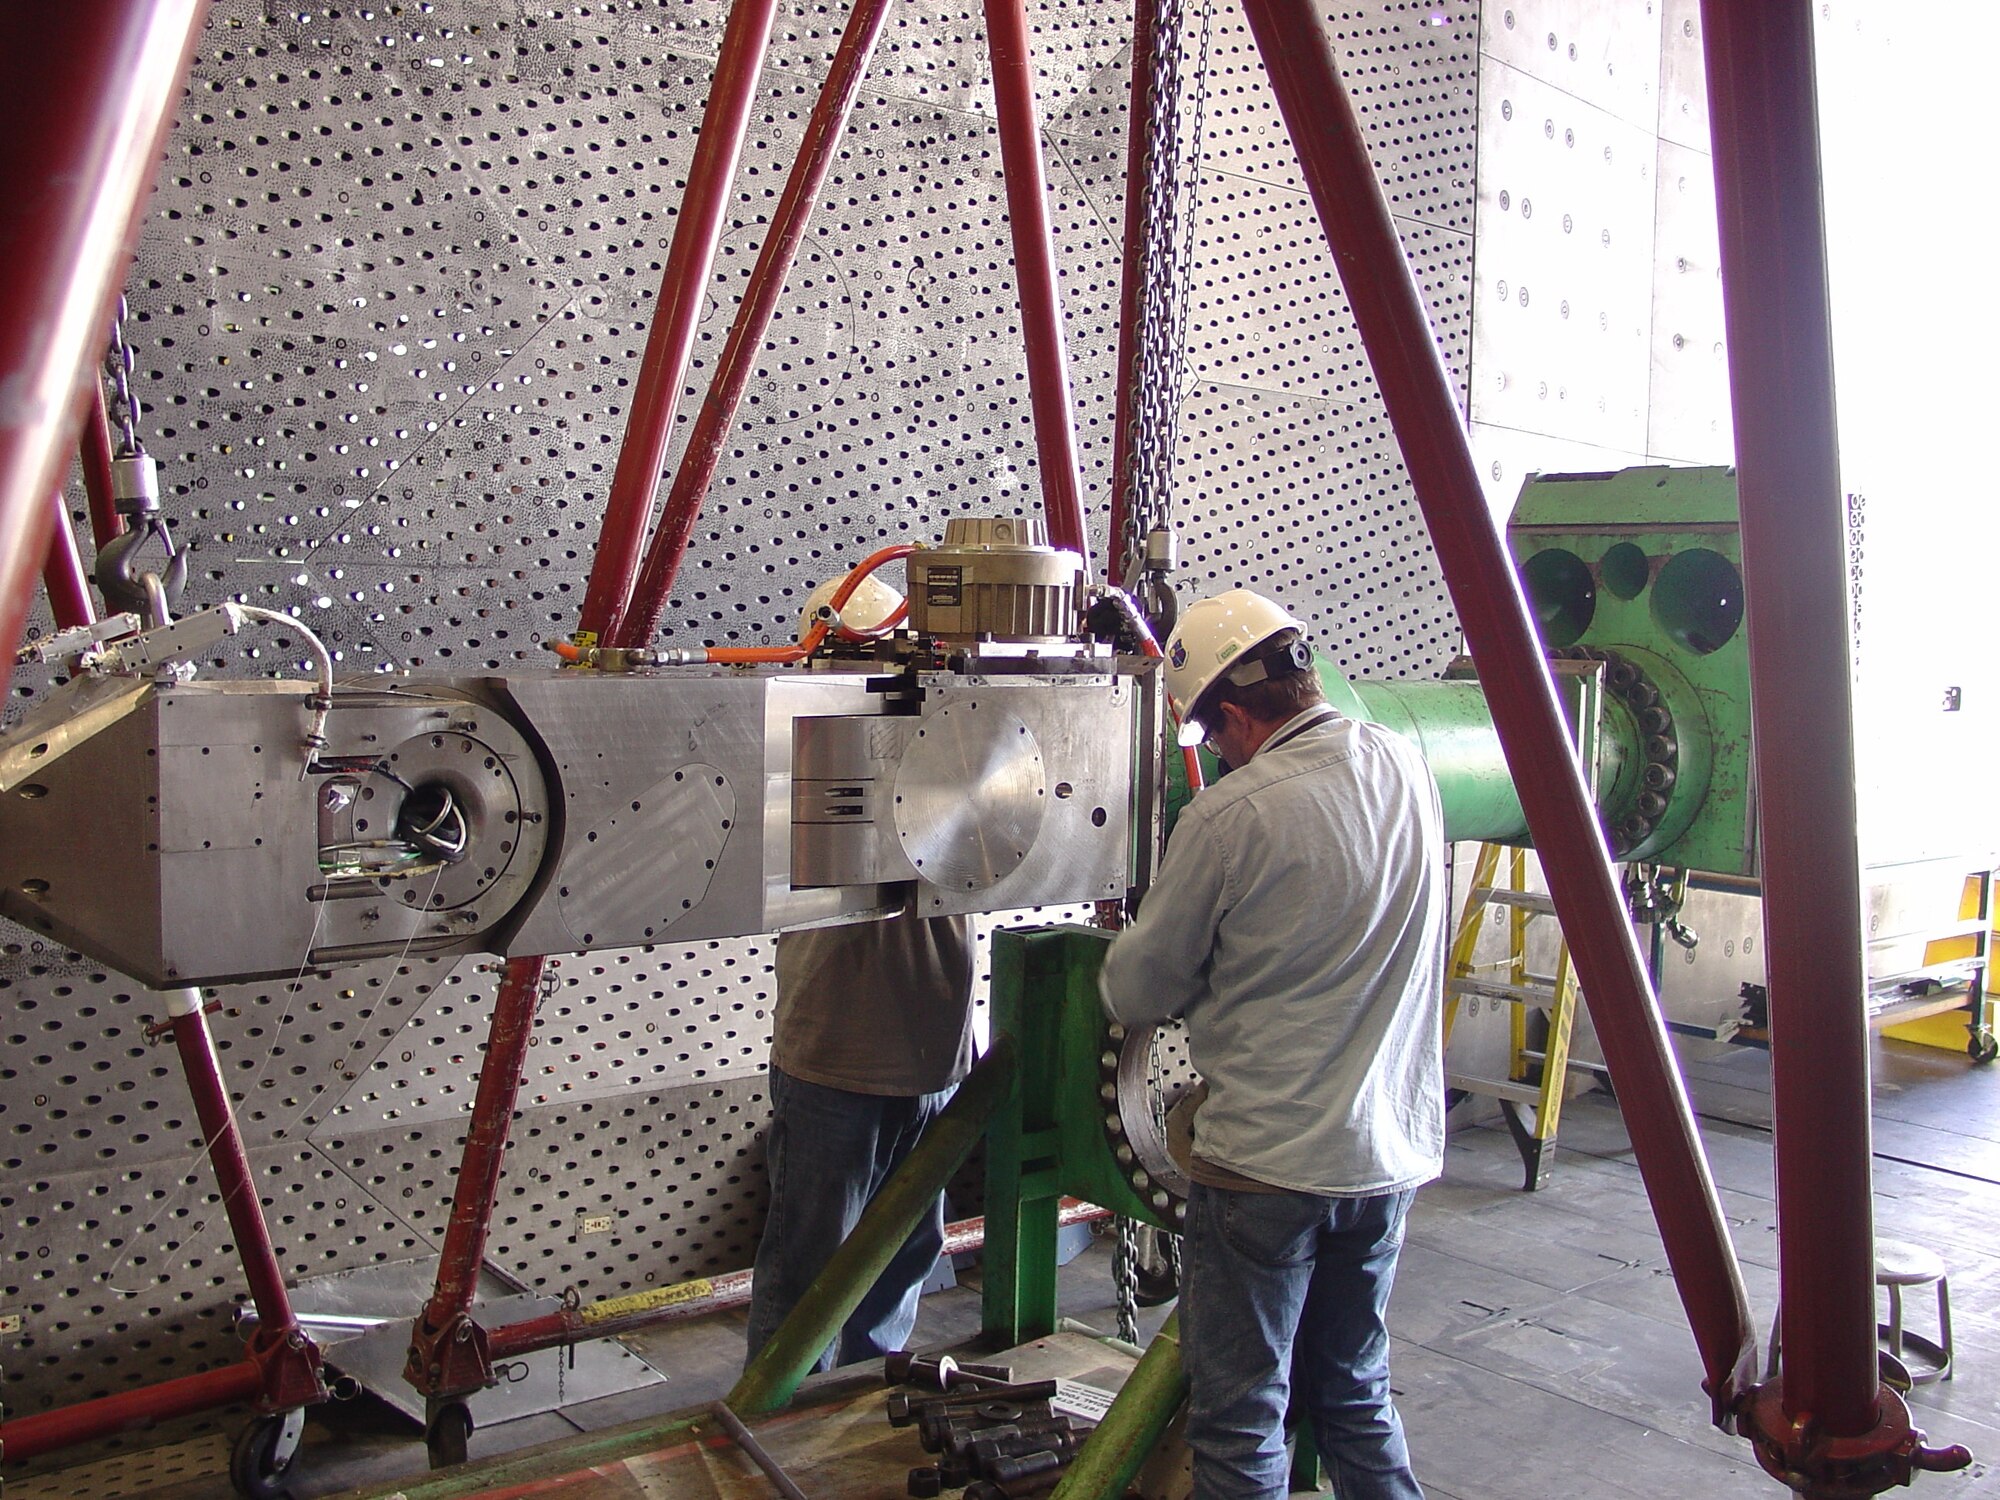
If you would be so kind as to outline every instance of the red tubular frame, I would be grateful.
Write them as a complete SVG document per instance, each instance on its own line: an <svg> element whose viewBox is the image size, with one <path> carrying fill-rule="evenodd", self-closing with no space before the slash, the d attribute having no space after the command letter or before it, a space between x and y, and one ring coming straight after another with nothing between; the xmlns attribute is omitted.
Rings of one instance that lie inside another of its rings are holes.
<svg viewBox="0 0 2000 1500"><path fill-rule="evenodd" d="M161 148L205 11L207 0L133 0L111 7L0 5L0 96L6 100L7 126L0 133L0 278L0 360L11 394L0 410L0 695L4 695L48 541L49 501L75 433L81 382L108 327L110 307L130 256Z"/></svg>
<svg viewBox="0 0 2000 1500"><path fill-rule="evenodd" d="M263 1387L263 1371L257 1360L251 1359L204 1372L0 1423L0 1452L9 1463L28 1460L48 1452L136 1428L255 1399Z"/></svg>
<svg viewBox="0 0 2000 1500"><path fill-rule="evenodd" d="M126 523L115 507L111 466L112 452L103 382L93 374L88 380L80 426L79 443L80 466L88 502L94 545L99 550L126 530Z"/></svg>
<svg viewBox="0 0 2000 1500"><path fill-rule="evenodd" d="M1116 364L1116 396L1113 469L1105 577L1112 586L1125 585L1125 539L1137 453L1136 408L1139 380L1140 333L1144 308L1145 187L1151 176L1152 151L1157 144L1151 138L1153 56L1157 44L1158 0L1134 0L1133 43L1127 129L1128 133L1123 258L1121 265L1120 322Z"/></svg>
<svg viewBox="0 0 2000 1500"><path fill-rule="evenodd" d="M56 628L63 629L95 623L96 610L84 573L75 533L62 492L58 490L49 497L50 533L43 570L44 582Z"/></svg>
<svg viewBox="0 0 2000 1500"><path fill-rule="evenodd" d="M1048 214L1024 0L984 0L1010 231L1021 310L1033 422L1045 513L1052 545L1077 552L1089 572L1090 554L1075 447L1073 407L1051 228Z"/></svg>
<svg viewBox="0 0 2000 1500"><path fill-rule="evenodd" d="M889 0L857 0L846 25L773 219L679 466L622 623L607 641L614 646L644 646L654 633L716 471L725 442L840 139L850 117L858 90L887 13Z"/></svg>
<svg viewBox="0 0 2000 1500"><path fill-rule="evenodd" d="M1859 1496L1909 1482L1912 1471L1962 1468L1972 1457L1964 1448L1930 1449L1880 1372L1875 1327L1870 1090L1847 581L1848 555L1839 460L1811 9L1803 0L1702 0L1735 431L1771 1028L1783 1376L1757 1390L1742 1422L1765 1469L1808 1496Z"/></svg>
<svg viewBox="0 0 2000 1500"><path fill-rule="evenodd" d="M734 0L719 54L687 186L680 209L608 499L577 634L589 643L621 638L621 626L648 527L708 281L724 224L727 200L747 132L748 119L776 9L776 0Z"/></svg>
<svg viewBox="0 0 2000 1500"><path fill-rule="evenodd" d="M509 959L496 1000L432 1295L414 1327L404 1377L433 1401L485 1388L493 1379L486 1335L470 1313L539 1000L547 958L538 956Z"/></svg>
<svg viewBox="0 0 2000 1500"><path fill-rule="evenodd" d="M1873 1426L1879 1381L1875 1324L1869 1071L1849 651L1847 539L1839 471L1810 13L1806 5L1770 0L1746 6L1709 2L1703 7L1734 415L1758 802L1759 844L1771 1025L1786 1411L1808 1410L1833 1433L1852 1434Z"/></svg>
<svg viewBox="0 0 2000 1500"><path fill-rule="evenodd" d="M171 997L173 1034L232 1235L259 1320L251 1345L251 1360L260 1370L259 1406L267 1411L284 1410L327 1399L321 1378L319 1351L302 1331L293 1312L252 1175L249 1160L220 1069L199 991L186 991Z"/></svg>
<svg viewBox="0 0 2000 1500"><path fill-rule="evenodd" d="M1705 1384L1720 1423L1755 1376L1756 1341L1736 1257L1590 798L1578 771L1544 657L1500 533L1485 502L1452 387L1316 8L1309 0L1244 0L1244 7L1296 148L1489 702L1623 1108L1637 1158L1706 1372Z"/></svg>

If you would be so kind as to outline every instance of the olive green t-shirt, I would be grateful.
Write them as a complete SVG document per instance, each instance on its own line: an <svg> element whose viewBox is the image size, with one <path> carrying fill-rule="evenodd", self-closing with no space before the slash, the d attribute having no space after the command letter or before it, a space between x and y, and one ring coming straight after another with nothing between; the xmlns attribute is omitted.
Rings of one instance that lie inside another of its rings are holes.
<svg viewBox="0 0 2000 1500"><path fill-rule="evenodd" d="M961 1081L970 1065L973 955L968 922L964 917L919 918L908 915L780 934L777 950L777 1008L771 1061L784 1073L811 1083L867 1094L913 1096L941 1091Z"/></svg>

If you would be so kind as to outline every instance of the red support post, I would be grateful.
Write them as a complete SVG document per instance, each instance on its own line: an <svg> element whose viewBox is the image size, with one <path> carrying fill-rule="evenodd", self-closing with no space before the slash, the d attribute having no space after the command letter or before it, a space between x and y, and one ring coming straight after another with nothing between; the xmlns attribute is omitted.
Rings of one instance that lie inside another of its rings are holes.
<svg viewBox="0 0 2000 1500"><path fill-rule="evenodd" d="M1145 295L1146 192L1158 143L1152 139L1154 62L1158 33L1158 0L1135 0L1127 127L1128 140L1118 348L1115 356L1116 390L1113 469L1105 578L1113 586L1124 586L1129 563L1126 534L1137 471L1137 405Z"/></svg>
<svg viewBox="0 0 2000 1500"><path fill-rule="evenodd" d="M728 196L747 131L748 119L775 14L776 0L734 0L720 50L697 146L671 244L614 475L577 633L603 643L618 639L644 542L725 216Z"/></svg>
<svg viewBox="0 0 2000 1500"><path fill-rule="evenodd" d="M113 493L112 450L103 384L94 374L87 381L79 441L80 466L88 502L94 546L99 550L126 530L125 519L116 509Z"/></svg>
<svg viewBox="0 0 2000 1500"><path fill-rule="evenodd" d="M1808 1495L1860 1495L1908 1482L1912 1470L1963 1466L1965 1449L1929 1450L1880 1372L1876 1342L1869 1061L1850 645L1847 538L1839 462L1826 238L1821 188L1812 7L1803 0L1703 0L1702 9L1736 445L1772 1060L1783 1362L1781 1383L1761 1389L1745 1418L1761 1463Z"/></svg>
<svg viewBox="0 0 2000 1500"><path fill-rule="evenodd" d="M732 423L845 126L888 10L889 0L856 0L808 125L802 143L686 447L624 618L606 644L631 647L646 646L656 629L712 481Z"/></svg>
<svg viewBox="0 0 2000 1500"><path fill-rule="evenodd" d="M125 1431L256 1399L263 1387L263 1370L255 1359L247 1359L221 1368L35 1414L16 1417L0 1425L0 1454L10 1464Z"/></svg>
<svg viewBox="0 0 2000 1500"><path fill-rule="evenodd" d="M0 99L5 99L6 121L0 137L0 356L9 395L0 405L0 694L4 694L48 540L49 496L57 485L75 434L80 382L103 340L113 299L129 260L164 138L207 6L205 0L132 0L113 6L0 5Z"/></svg>
<svg viewBox="0 0 2000 1500"><path fill-rule="evenodd" d="M56 628L64 629L95 623L96 610L84 573L75 533L63 493L58 489L50 497L50 533L43 571L44 582Z"/></svg>
<svg viewBox="0 0 2000 1500"><path fill-rule="evenodd" d="M1028 372L1030 400L1045 514L1052 545L1077 552L1089 572L1090 558L1075 445L1073 406L1051 226L1047 208L1040 136L1024 0L984 0L996 100L997 121Z"/></svg>
<svg viewBox="0 0 2000 1500"><path fill-rule="evenodd" d="M1756 1340L1734 1251L1590 797L1578 771L1552 681L1501 535L1484 499L1454 391L1369 158L1359 125L1313 0L1243 0L1246 13L1307 179L1488 700L1611 1072L1676 1283L1700 1352L1717 1421L1722 1423L1755 1376Z"/></svg>
<svg viewBox="0 0 2000 1500"><path fill-rule="evenodd" d="M267 1410L284 1410L325 1400L327 1394L320 1376L320 1353L302 1331L293 1312L252 1175L249 1160L220 1069L199 989L171 991L166 998L176 1044L230 1229L259 1320L251 1342L251 1357L261 1370L260 1405Z"/></svg>
<svg viewBox="0 0 2000 1500"><path fill-rule="evenodd" d="M1755 6L1705 4L1704 23L1734 413L1772 1048L1786 1410L1810 1410L1831 1432L1849 1435L1873 1424L1877 1388L1868 1041L1849 646L1847 538L1839 470L1810 11L1805 4L1761 0Z"/></svg>
<svg viewBox="0 0 2000 1500"><path fill-rule="evenodd" d="M432 1295L415 1324L404 1373L411 1385L435 1400L485 1388L493 1379L487 1336L470 1313L541 992L542 977L549 960L541 956L509 959L495 1004Z"/></svg>

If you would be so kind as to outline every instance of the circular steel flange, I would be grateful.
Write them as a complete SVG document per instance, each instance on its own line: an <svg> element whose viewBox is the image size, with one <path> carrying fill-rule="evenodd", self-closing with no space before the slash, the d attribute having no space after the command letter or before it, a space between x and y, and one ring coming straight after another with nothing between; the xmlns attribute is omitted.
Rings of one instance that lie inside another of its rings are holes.
<svg viewBox="0 0 2000 1500"><path fill-rule="evenodd" d="M1024 862L1039 833L1048 805L1047 773L1034 736L1016 714L970 699L948 704L925 717L908 742L895 783L894 822L902 847L920 877L943 889L984 890L1009 875Z"/></svg>
<svg viewBox="0 0 2000 1500"><path fill-rule="evenodd" d="M1114 1024L1107 1030L1108 1045L1101 1057L1105 1084L1112 1096L1105 1123L1113 1153L1135 1190L1174 1225L1183 1221L1190 1180L1168 1150L1165 1119L1179 1101L1201 1082L1187 1056L1184 1024L1178 1021L1128 1029Z"/></svg>
<svg viewBox="0 0 2000 1500"><path fill-rule="evenodd" d="M383 758L383 765L410 786L441 784L449 788L465 820L468 842L465 857L443 867L434 880L399 882L406 904L426 903L430 910L456 910L505 885L510 904L535 870L542 836L538 820L530 819L504 749L457 729L418 734L394 746ZM519 742L495 716L485 732L503 731L504 738ZM386 832L394 810L379 817ZM506 879L519 858L522 862L513 881ZM521 743L514 758L526 757L526 745Z"/></svg>

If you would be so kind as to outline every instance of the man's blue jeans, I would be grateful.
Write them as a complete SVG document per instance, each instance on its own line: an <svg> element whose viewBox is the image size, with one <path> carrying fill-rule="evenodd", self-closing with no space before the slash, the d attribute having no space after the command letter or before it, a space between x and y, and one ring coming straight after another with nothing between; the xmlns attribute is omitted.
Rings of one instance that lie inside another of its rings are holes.
<svg viewBox="0 0 2000 1500"><path fill-rule="evenodd" d="M748 1336L748 1355L754 1358L811 1286L879 1188L914 1147L925 1126L949 1101L952 1090L912 1097L863 1094L809 1083L772 1068L769 1073L773 1116L765 1144L770 1206L755 1262ZM941 1195L844 1325L836 1345L831 1343L814 1366L815 1372L904 1349L915 1324L921 1287L935 1265L943 1241L944 1207Z"/></svg>
<svg viewBox="0 0 2000 1500"><path fill-rule="evenodd" d="M1194 1500L1245 1500L1286 1495L1289 1475L1282 1426L1296 1381L1298 1408L1311 1419L1320 1454L1339 1500L1422 1500L1389 1389L1389 1343L1384 1317L1413 1191L1355 1199L1217 1189L1197 1183L1192 1188L1187 1215L1181 1348L1192 1389L1187 1437L1194 1450Z"/></svg>

